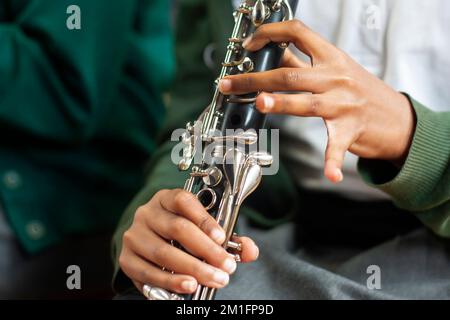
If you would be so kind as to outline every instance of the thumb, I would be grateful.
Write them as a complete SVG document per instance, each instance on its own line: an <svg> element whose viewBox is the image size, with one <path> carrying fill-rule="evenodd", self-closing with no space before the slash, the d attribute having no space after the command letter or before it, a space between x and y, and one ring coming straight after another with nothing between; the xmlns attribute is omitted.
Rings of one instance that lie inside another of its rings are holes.
<svg viewBox="0 0 450 320"><path fill-rule="evenodd" d="M259 249L258 247L253 240L247 237L240 237L234 236L233 240L241 245L241 250L240 254L241 262L246 263L248 263L253 262L257 260L259 255Z"/></svg>

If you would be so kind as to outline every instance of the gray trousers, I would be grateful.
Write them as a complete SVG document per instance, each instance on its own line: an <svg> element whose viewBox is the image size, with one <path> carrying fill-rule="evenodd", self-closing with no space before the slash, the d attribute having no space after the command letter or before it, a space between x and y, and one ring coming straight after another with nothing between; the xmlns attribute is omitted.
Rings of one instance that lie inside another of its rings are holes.
<svg viewBox="0 0 450 320"><path fill-rule="evenodd" d="M285 225L271 231L263 231L250 227L246 221L242 220L240 226L240 232L253 238L260 247L260 256L258 262L239 266L228 287L218 292L217 299L299 299L303 300L318 299L450 299L450 242L436 237L424 228L419 229L367 249L360 249L332 244L324 245L305 244L294 242L297 225L293 224ZM379 276L379 282L373 279Z"/></svg>
<svg viewBox="0 0 450 320"><path fill-rule="evenodd" d="M389 300L417 300L450 299L450 241L438 238L425 229L421 228L367 249L360 249L347 245L297 243L297 224L289 224L270 231L256 229L250 226L245 218L241 218L239 228L241 234L252 237L260 247L260 255L258 261L250 264L240 264L229 285L217 293L216 300ZM141 300L145 298L134 288L115 297L120 300Z"/></svg>

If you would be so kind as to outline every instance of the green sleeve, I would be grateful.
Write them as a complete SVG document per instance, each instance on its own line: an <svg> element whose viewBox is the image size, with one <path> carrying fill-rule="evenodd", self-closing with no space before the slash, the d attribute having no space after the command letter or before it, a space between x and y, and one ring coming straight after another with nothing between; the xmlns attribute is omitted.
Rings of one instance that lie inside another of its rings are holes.
<svg viewBox="0 0 450 320"><path fill-rule="evenodd" d="M107 110L107 105L121 74L121 66L125 58L129 31L127 23L131 20L135 10L134 5L123 6L120 2L101 0L61 0L57 1L45 0L24 1L20 0L5 0L0 3L3 18L0 22L0 131L4 134L13 131L26 137L62 143L73 143L91 137L98 123ZM71 5L78 5L81 10L81 30L69 30L66 25L66 21L69 16L66 9Z"/></svg>
<svg viewBox="0 0 450 320"><path fill-rule="evenodd" d="M175 129L185 127L187 121L193 121L210 102L214 77L214 72L207 67L203 60L204 48L213 41L210 34L207 2L202 0L184 0L179 2L176 31L176 42L177 74L176 80L168 97L168 117L160 138L164 142L153 156L149 165L150 170L147 177L147 182L145 186L128 207L124 214L114 235L112 245L112 252L115 268L113 285L116 291L120 292L132 286L131 282L120 270L118 259L121 251L123 234L131 225L137 208L149 201L156 192L163 189L173 189L182 187L186 178L186 173L179 172L171 160L171 151L174 144L169 142L171 133Z"/></svg>
<svg viewBox="0 0 450 320"><path fill-rule="evenodd" d="M400 171L392 165L386 162L361 159L359 163L359 171L366 182L370 185L380 189L390 195L397 206L413 213L428 227L437 234L446 238L450 237L450 112L441 113L431 111L418 102L411 99L417 118L417 126L412 145L405 164Z"/></svg>

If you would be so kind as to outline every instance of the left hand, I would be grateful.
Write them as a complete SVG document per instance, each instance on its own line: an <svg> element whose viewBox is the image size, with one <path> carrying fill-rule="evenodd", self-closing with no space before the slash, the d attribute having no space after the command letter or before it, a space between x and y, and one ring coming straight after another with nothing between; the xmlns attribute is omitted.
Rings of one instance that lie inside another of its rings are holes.
<svg viewBox="0 0 450 320"><path fill-rule="evenodd" d="M326 152L325 175L331 182L338 183L343 180L342 167L347 150L362 158L392 161L401 166L404 162L409 151L415 128L415 116L412 106L406 96L396 91L366 70L345 53L328 42L308 28L298 20L263 25L249 38L244 43L245 50L254 51L259 50L269 43L291 42L311 59L311 64L304 63L287 50L283 59L282 68L266 72L229 76L221 80L219 88L225 95L263 92L257 97L256 106L262 113L286 114L305 117L322 117L328 130L328 146ZM273 92L290 92L290 94L273 94ZM312 94L293 94L292 92L307 92Z"/></svg>

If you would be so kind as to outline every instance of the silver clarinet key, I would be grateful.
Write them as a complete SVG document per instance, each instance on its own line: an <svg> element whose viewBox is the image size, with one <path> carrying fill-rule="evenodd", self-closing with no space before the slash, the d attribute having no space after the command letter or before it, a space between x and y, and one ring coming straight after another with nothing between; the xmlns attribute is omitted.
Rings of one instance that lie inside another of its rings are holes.
<svg viewBox="0 0 450 320"><path fill-rule="evenodd" d="M176 294L170 292L161 288L154 288L148 285L144 285L143 288L143 293L145 297L149 300L184 300L182 297Z"/></svg>
<svg viewBox="0 0 450 320"><path fill-rule="evenodd" d="M257 0L253 8L252 13L252 22L254 26L258 27L262 25L266 19L268 12L263 0Z"/></svg>

